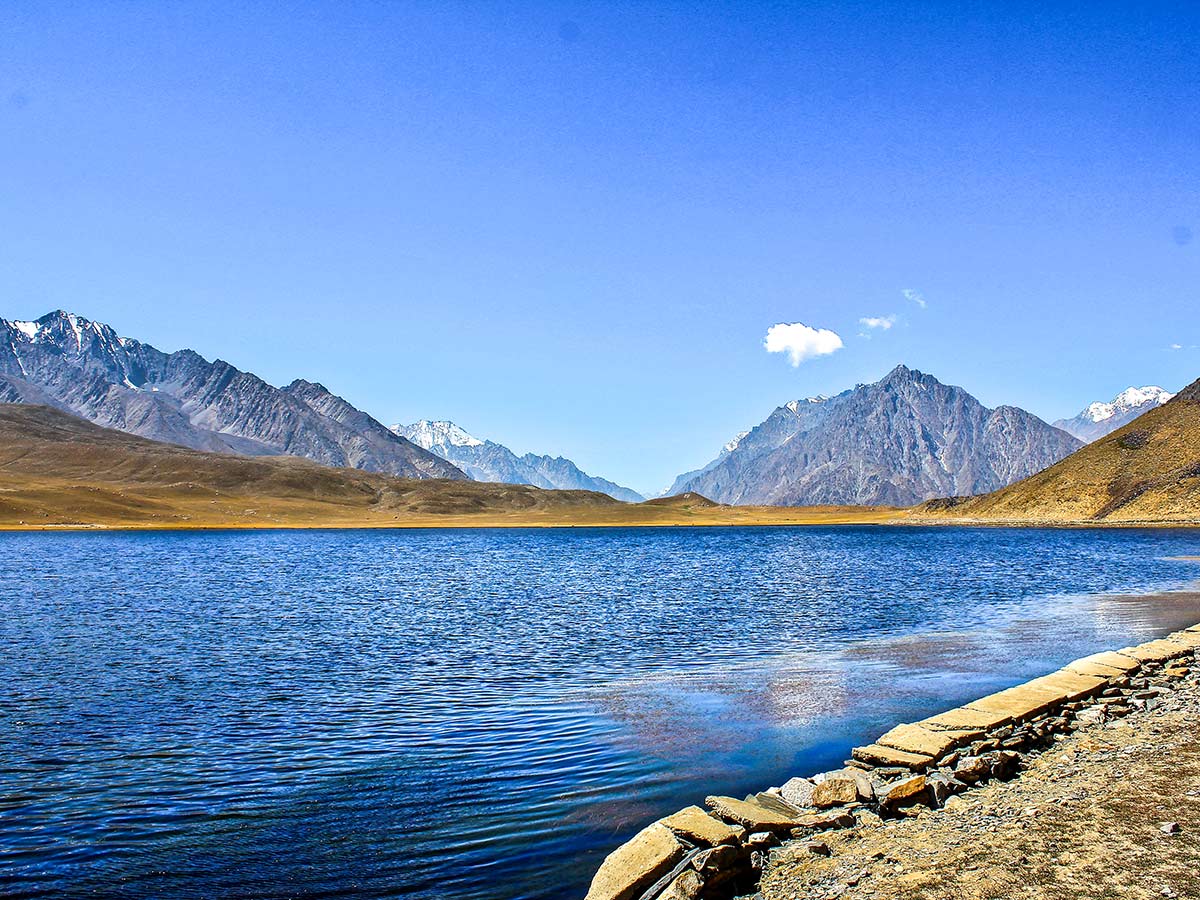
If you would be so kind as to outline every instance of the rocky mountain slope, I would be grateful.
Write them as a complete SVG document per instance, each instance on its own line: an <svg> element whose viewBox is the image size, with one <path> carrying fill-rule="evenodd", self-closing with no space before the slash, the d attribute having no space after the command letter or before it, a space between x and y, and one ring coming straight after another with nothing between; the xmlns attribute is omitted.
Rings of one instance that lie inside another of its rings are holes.
<svg viewBox="0 0 1200 900"><path fill-rule="evenodd" d="M900 365L880 381L835 395L786 403L739 441L733 449L691 478L675 485L675 490L692 491L722 503L776 505L849 504L908 506L941 495L986 493L1046 468L1080 447L1080 441L1027 412L1008 405L989 410L962 388L945 385L930 376Z"/></svg>
<svg viewBox="0 0 1200 900"><path fill-rule="evenodd" d="M422 420L409 425L393 425L392 430L415 444L444 458L475 479L481 481L532 485L548 489L587 490L597 491L627 502L641 502L644 498L635 491L605 479L585 473L569 459L533 454L517 455L501 444L476 438L452 422Z"/></svg>
<svg viewBox="0 0 1200 900"><path fill-rule="evenodd" d="M985 496L937 500L925 505L920 512L931 517L999 521L1062 522L1104 521L1111 522L1200 522L1200 381L1196 381L1164 404L1153 408L1125 426L1092 443L1043 472Z"/></svg>
<svg viewBox="0 0 1200 900"><path fill-rule="evenodd" d="M466 475L442 458L412 444L318 385L298 381L282 390L221 360L210 362L189 349L168 354L133 339L119 337L110 326L58 310L32 322L0 320L0 401L38 403L69 411L99 425L199 450L250 455L289 455L307 458L326 465L356 468L406 477L464 479Z"/></svg>
<svg viewBox="0 0 1200 900"><path fill-rule="evenodd" d="M1146 412L1169 401L1174 395L1157 386L1129 387L1110 402L1094 402L1073 418L1059 420L1053 423L1057 427L1066 431L1087 444L1116 430Z"/></svg>

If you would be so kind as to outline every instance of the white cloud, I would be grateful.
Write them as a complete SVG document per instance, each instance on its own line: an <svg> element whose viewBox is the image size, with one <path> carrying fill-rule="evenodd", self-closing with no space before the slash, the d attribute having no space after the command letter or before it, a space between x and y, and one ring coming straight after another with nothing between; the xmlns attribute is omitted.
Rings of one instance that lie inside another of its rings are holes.
<svg viewBox="0 0 1200 900"><path fill-rule="evenodd" d="M889 329L896 323L897 317L895 314L882 317L863 317L859 319L859 323L864 326L871 329L881 329L885 330Z"/></svg>
<svg viewBox="0 0 1200 900"><path fill-rule="evenodd" d="M927 302L919 291L911 289L902 289L903 296L908 300L916 304L919 308L924 309L927 307Z"/></svg>
<svg viewBox="0 0 1200 900"><path fill-rule="evenodd" d="M1172 343L1168 348L1173 351L1177 351L1183 349L1183 345L1176 343Z"/></svg>
<svg viewBox="0 0 1200 900"><path fill-rule="evenodd" d="M778 323L769 328L764 339L764 348L771 353L785 352L789 355L792 366L797 366L806 359L831 354L844 346L842 339L839 335L831 330L814 328L799 322L795 323Z"/></svg>

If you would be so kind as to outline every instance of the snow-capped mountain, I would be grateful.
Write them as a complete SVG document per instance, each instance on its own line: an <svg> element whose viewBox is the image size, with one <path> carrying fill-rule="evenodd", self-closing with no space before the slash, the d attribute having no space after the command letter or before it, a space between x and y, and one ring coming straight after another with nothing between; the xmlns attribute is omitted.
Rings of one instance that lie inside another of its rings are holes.
<svg viewBox="0 0 1200 900"><path fill-rule="evenodd" d="M442 449L461 447L481 447L485 442L474 437L452 422L443 420L436 421L421 420L408 426L395 425L391 427L395 433L399 433L415 444L425 449L442 454Z"/></svg>
<svg viewBox="0 0 1200 900"><path fill-rule="evenodd" d="M412 424L391 426L395 433L449 461L476 480L490 482L525 484L551 489L580 489L600 492L626 502L641 502L644 498L635 491L582 471L569 459L544 455L526 454L519 457L505 446L488 440L480 440L452 422L444 420L421 420Z"/></svg>
<svg viewBox="0 0 1200 900"><path fill-rule="evenodd" d="M0 321L0 401L34 403L58 407L102 426L196 449L236 454L302 456L327 465L358 468L406 477L465 479L465 475L444 459L412 444L320 385L301 380L280 389L221 360L210 362L191 350L166 353L133 339L120 337L110 326L59 310L33 321Z"/></svg>
<svg viewBox="0 0 1200 900"><path fill-rule="evenodd" d="M1153 386L1129 387L1109 402L1093 402L1074 418L1055 421L1054 425L1088 444L1116 430L1146 412L1169 401L1175 395L1160 387Z"/></svg>
<svg viewBox="0 0 1200 900"><path fill-rule="evenodd" d="M989 409L961 388L945 385L931 376L899 365L879 383L858 386L833 397L816 397L786 403L695 476L678 478L671 493L694 491L716 501L734 504L791 505L828 504L907 505L936 497L984 493L1009 484L1045 468L1079 448L1081 442L1015 406Z"/></svg>

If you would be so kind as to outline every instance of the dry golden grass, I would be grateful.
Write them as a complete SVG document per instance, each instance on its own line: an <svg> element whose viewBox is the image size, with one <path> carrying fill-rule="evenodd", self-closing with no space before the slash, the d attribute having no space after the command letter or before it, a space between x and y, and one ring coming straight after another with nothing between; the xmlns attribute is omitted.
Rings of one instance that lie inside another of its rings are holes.
<svg viewBox="0 0 1200 900"><path fill-rule="evenodd" d="M198 452L98 427L61 411L36 406L0 405L0 528L23 529L86 527L151 528L484 527L844 524L897 521L904 511L887 508L826 507L796 508L720 506L694 494L630 505L591 491L547 491L530 486L401 479L354 469L328 468L296 457L250 458Z"/></svg>

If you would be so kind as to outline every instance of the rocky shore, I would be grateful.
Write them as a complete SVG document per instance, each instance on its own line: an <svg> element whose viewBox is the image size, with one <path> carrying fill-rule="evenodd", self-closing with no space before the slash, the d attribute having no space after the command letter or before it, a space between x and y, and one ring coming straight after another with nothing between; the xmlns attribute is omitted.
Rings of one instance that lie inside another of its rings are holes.
<svg viewBox="0 0 1200 900"><path fill-rule="evenodd" d="M786 900L838 898L1157 897L1200 897L1200 673L1195 668L1200 625L1158 640L1077 660L1061 670L916 723L900 725L853 753L842 769L791 781L743 799L716 796L649 825L605 860L593 880L587 900L724 900L734 897Z"/></svg>

